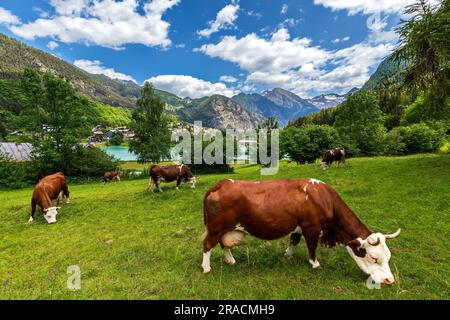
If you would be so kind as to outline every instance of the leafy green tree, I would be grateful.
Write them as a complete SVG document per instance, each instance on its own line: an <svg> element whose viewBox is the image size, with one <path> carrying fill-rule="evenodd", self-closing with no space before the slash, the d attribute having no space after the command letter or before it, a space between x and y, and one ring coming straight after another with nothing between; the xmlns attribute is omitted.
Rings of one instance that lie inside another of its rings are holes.
<svg viewBox="0 0 450 320"><path fill-rule="evenodd" d="M337 111L335 126L347 147L355 149L350 152L354 154L371 155L377 155L383 150L382 142L384 138L385 130L384 125L384 118L379 106L378 98L374 94L367 92L360 92L350 96L348 100L341 105Z"/></svg>
<svg viewBox="0 0 450 320"><path fill-rule="evenodd" d="M142 163L149 162L159 162L161 159L169 157L170 153L171 139L171 134L168 128L168 120L164 113L165 103L159 98L155 96L153 86L147 82L142 89L141 93L141 97L137 102L137 108L133 111L130 129L134 131L135 137L129 144L130 151L134 152L138 156L138 161Z"/></svg>
<svg viewBox="0 0 450 320"><path fill-rule="evenodd" d="M80 165L86 158L88 151L81 146L80 139L90 131L88 119L89 107L87 100L78 96L72 86L62 78L34 69L27 69L22 74L21 83L26 96L25 103L21 116L26 119L29 132L33 133L32 139L33 149L33 164L38 177L48 174L61 171L68 175L89 175L89 172L80 169ZM115 164L110 160L110 168ZM96 166L92 162L89 166Z"/></svg>
<svg viewBox="0 0 450 320"><path fill-rule="evenodd" d="M326 150L340 146L341 142L337 130L331 126L323 125L305 125L307 126L297 127L291 126L281 131L280 140L280 154L289 158L299 163L312 163L323 156Z"/></svg>
<svg viewBox="0 0 450 320"><path fill-rule="evenodd" d="M260 124L258 125L258 129L262 129L261 128L270 130L273 129L277 129L279 128L279 124L277 118L273 116L270 116L269 118L264 121L262 125Z"/></svg>
<svg viewBox="0 0 450 320"><path fill-rule="evenodd" d="M413 94L418 94L423 91L426 92L427 107L426 111L429 117L436 119L441 119L450 116L450 112L446 102L450 94L450 6L450 0L441 0L436 6L433 2L426 0L420 0L417 2L407 7L405 11L406 15L413 16L409 20L403 21L397 29L400 37L400 44L394 55L394 59L398 61L409 61L410 63L406 70L403 83L403 87Z"/></svg>
<svg viewBox="0 0 450 320"><path fill-rule="evenodd" d="M109 145L118 146L122 144L124 140L123 134L120 132L115 132L111 138L109 139L108 143Z"/></svg>

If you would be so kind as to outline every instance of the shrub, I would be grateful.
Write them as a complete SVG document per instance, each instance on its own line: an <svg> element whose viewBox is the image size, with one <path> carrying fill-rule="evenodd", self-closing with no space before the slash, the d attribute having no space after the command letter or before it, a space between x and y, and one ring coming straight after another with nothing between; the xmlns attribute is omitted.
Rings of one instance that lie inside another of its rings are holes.
<svg viewBox="0 0 450 320"><path fill-rule="evenodd" d="M124 140L123 134L120 132L115 132L113 136L109 139L108 144L109 145L118 146L122 144Z"/></svg>
<svg viewBox="0 0 450 320"><path fill-rule="evenodd" d="M0 188L6 188L13 189L22 188L26 186L31 183L30 174L26 162L17 162L11 161L9 157L1 153L0 154Z"/></svg>
<svg viewBox="0 0 450 320"><path fill-rule="evenodd" d="M307 125L302 127L288 127L281 132L280 143L280 147L281 155L289 157L291 159L300 163L311 163L322 157L325 151L341 145L341 143L338 132L332 127L325 125Z"/></svg>
<svg viewBox="0 0 450 320"><path fill-rule="evenodd" d="M398 127L390 131L387 135L384 143L385 147L385 154L390 155L415 154L416 153L435 152L443 145L445 141L444 136L444 128L436 129L431 128L423 123L403 127Z"/></svg>

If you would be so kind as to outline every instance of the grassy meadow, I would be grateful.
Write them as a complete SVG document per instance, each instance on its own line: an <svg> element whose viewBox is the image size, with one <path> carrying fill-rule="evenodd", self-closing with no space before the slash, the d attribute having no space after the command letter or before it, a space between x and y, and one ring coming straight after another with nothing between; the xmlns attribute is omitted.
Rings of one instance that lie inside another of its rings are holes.
<svg viewBox="0 0 450 320"><path fill-rule="evenodd" d="M191 190L186 184L177 192L174 184L163 185L164 194L146 193L147 180L124 181L103 186L99 183L69 186L71 193L71 203L60 210L57 225L48 225L40 214L32 225L27 223L30 211L31 188L14 191L0 191L0 299L450 299L450 155L418 155L406 157L349 159L345 166L324 171L316 165L299 165L282 163L278 176L261 178L258 167L254 166L237 169L233 175L207 175L198 177L197 189ZM225 265L219 245L213 252L211 261L212 273L205 275L201 272L203 221L203 197L207 189L225 177L236 179L313 178L320 179L334 187L365 224L372 230L391 233L402 227L402 236L388 243L392 253L391 268L397 279L394 285L377 290L369 290L366 286L366 277L342 246L330 249L319 247L317 253L323 269L313 271L307 260L307 249L303 238L292 260L283 257L289 237L271 242L246 237L242 246L232 251L238 263L234 266ZM81 270L81 291L71 291L66 287L69 265L78 265Z"/></svg>

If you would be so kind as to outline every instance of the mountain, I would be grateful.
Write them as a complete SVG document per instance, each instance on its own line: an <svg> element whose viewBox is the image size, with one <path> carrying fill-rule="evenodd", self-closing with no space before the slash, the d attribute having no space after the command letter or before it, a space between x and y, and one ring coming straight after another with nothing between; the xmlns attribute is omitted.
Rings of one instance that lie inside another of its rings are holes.
<svg viewBox="0 0 450 320"><path fill-rule="evenodd" d="M284 108L289 110L290 114L292 115L291 119L297 117L309 114L309 113L318 112L319 110L313 105L306 100L293 93L283 89L279 88L274 88L276 89L269 90L262 93L263 96L270 100L277 105Z"/></svg>
<svg viewBox="0 0 450 320"><path fill-rule="evenodd" d="M315 97L307 100L309 102L315 106L320 109L332 108L337 106L338 105L347 100L350 95L359 91L359 89L357 88L352 88L349 92L343 95L339 95L334 93L324 94Z"/></svg>
<svg viewBox="0 0 450 320"><path fill-rule="evenodd" d="M132 100L117 93L97 80L88 73L52 55L26 45L4 35L0 33L0 78L7 79L17 79L23 70L28 67L36 67L42 70L64 77L82 95L92 99L98 101L114 106L134 107L134 104Z"/></svg>
<svg viewBox="0 0 450 320"><path fill-rule="evenodd" d="M383 61L380 64L376 71L363 86L361 90L373 90L381 87L382 88L387 87L391 85L400 81L402 77L403 71L408 67L408 62L404 61L398 62L394 61L393 57L389 56Z"/></svg>
<svg viewBox="0 0 450 320"><path fill-rule="evenodd" d="M291 120L300 116L306 115L313 112L318 112L318 109L307 101L292 93L283 89L278 88L259 94L239 94L233 97L232 100L238 103L248 111L261 114L263 117L268 118L272 116L276 117L282 126L286 125Z"/></svg>
<svg viewBox="0 0 450 320"><path fill-rule="evenodd" d="M219 95L212 95L214 96L197 99L186 99L186 107L178 110L177 115L186 122L192 123L201 120L204 127L223 129L232 128L247 129L254 128L265 120L260 114L251 112L246 110L238 103L227 97Z"/></svg>

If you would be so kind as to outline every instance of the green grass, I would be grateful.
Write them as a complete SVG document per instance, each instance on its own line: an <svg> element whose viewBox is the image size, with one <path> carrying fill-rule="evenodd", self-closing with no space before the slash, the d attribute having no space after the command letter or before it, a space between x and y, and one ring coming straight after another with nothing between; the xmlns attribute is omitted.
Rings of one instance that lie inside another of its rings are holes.
<svg viewBox="0 0 450 320"><path fill-rule="evenodd" d="M398 278L395 285L377 290L368 290L365 284L366 275L361 272L344 248L318 248L318 259L325 268L313 271L307 260L307 251L303 238L293 259L288 261L283 255L289 238L271 242L246 237L243 246L233 250L237 262L236 266L226 266L219 246L213 251L211 263L213 269L211 274L203 275L200 267L202 255L201 236L204 232L202 208L203 196L207 189L225 176L215 175L199 176L197 190L191 190L185 185L177 192L173 184L163 186L164 194L145 193L146 180L124 181L103 186L99 184L81 185L70 185L72 204L62 207L56 225L47 225L40 215L33 224L27 224L32 189L0 192L0 299L450 299L449 239L450 223L450 157L446 155L420 155L406 157L392 158L350 159L344 167L323 171L316 165L299 166L283 163L277 178L312 177L320 179L334 187L368 227L381 232L393 232L399 227L403 229L401 237L388 243L392 252L391 268ZM68 265L78 265L82 271L81 290L73 292L66 288ZM228 176L234 179L261 179L258 166L237 169L235 174Z"/></svg>

